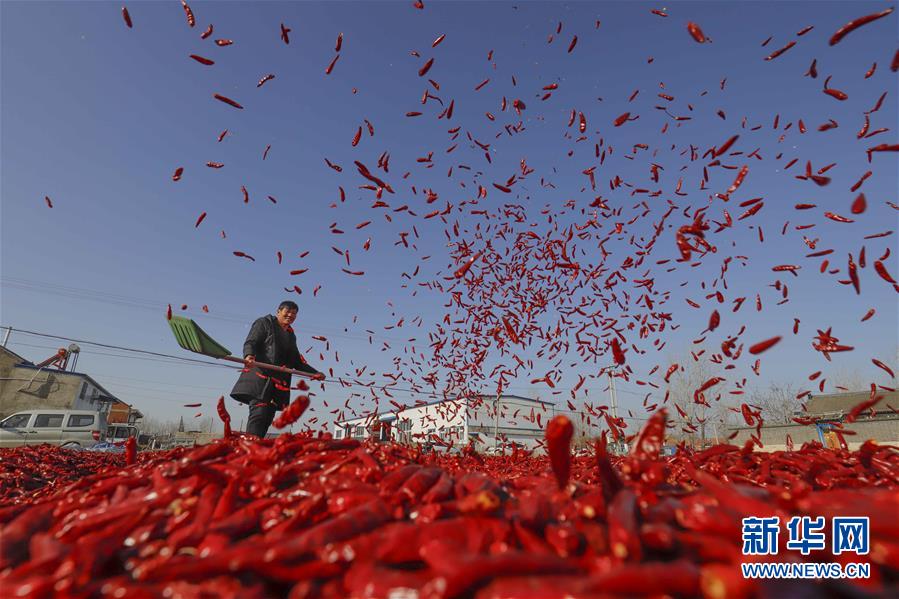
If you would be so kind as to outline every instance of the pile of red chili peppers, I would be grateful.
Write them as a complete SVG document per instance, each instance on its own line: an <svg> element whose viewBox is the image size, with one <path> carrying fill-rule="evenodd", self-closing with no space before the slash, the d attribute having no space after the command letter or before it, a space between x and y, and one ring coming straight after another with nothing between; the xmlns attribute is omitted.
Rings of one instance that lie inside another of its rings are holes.
<svg viewBox="0 0 899 599"><path fill-rule="evenodd" d="M565 422L552 421L547 429L548 458L517 451L511 456L484 457L469 449L455 454L422 453L420 448L301 434L260 441L237 435L195 448L138 454L136 463L125 466L122 456L97 456L53 448L0 450L4 473L22 465L15 493L5 491L0 508L0 584L6 596L123 597L474 597L478 599L637 596L711 597L718 598L782 595L797 591L797 581L743 579L738 563L750 561L823 560L787 551L763 558L741 555L741 518L751 516L869 516L870 554L827 556L826 561L870 563L871 578L857 581L802 582L802 596L898 592L899 581L899 451L869 442L856 452L830 450L811 443L794 452L760 453L727 445L660 458L666 415L661 410L644 426L627 457L610 457L601 439L590 456L572 457Z"/></svg>

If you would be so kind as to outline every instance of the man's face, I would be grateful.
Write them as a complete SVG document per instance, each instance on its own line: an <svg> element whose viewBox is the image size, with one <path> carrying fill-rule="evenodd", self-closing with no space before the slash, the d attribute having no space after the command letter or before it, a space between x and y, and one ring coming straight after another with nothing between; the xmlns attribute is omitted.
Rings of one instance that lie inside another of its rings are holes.
<svg viewBox="0 0 899 599"><path fill-rule="evenodd" d="M277 319L280 325L284 327L291 325L295 320L297 315L297 311L289 308L280 308L277 312Z"/></svg>

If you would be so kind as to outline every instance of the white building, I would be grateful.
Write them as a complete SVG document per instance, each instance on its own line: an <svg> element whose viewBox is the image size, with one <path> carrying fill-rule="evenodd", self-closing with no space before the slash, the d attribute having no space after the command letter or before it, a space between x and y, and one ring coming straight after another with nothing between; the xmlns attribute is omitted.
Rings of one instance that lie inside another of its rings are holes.
<svg viewBox="0 0 899 599"><path fill-rule="evenodd" d="M336 422L334 432L336 438L352 437L359 439L373 438L409 443L413 442L441 446L450 445L460 448L473 440L477 449L510 447L515 444L531 449L538 447L543 438L546 425L555 414L554 403L512 395L501 396L480 396L475 399L449 399L415 405L401 410Z"/></svg>

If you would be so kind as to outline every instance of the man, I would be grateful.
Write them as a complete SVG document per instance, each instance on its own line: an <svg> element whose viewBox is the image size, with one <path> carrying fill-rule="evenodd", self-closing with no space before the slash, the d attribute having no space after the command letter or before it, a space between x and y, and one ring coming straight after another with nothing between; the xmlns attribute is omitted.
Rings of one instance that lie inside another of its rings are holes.
<svg viewBox="0 0 899 599"><path fill-rule="evenodd" d="M291 326L297 315L298 307L296 303L288 300L279 305L276 315L267 315L257 319L253 324L244 344L243 354L246 366L231 392L231 397L238 401L249 405L249 416L247 426L247 433L264 438L274 418L275 412L286 408L290 400L289 390L291 381L291 374L261 368L255 365L256 359L262 362L291 368L312 374L314 380L324 380L325 376L303 360L297 347L296 337Z"/></svg>

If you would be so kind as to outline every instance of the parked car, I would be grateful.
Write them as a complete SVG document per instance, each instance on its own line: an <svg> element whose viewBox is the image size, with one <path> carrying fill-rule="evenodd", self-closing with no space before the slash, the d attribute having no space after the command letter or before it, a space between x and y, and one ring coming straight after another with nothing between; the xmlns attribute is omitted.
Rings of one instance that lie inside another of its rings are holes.
<svg viewBox="0 0 899 599"><path fill-rule="evenodd" d="M49 409L37 409L14 413L0 422L0 447L13 447L46 443L71 448L85 448L93 446L105 438L107 426L105 414L96 411Z"/></svg>
<svg viewBox="0 0 899 599"><path fill-rule="evenodd" d="M113 443L122 443L131 437L139 437L139 431L137 427L133 425L121 424L108 424L106 434L107 441Z"/></svg>

